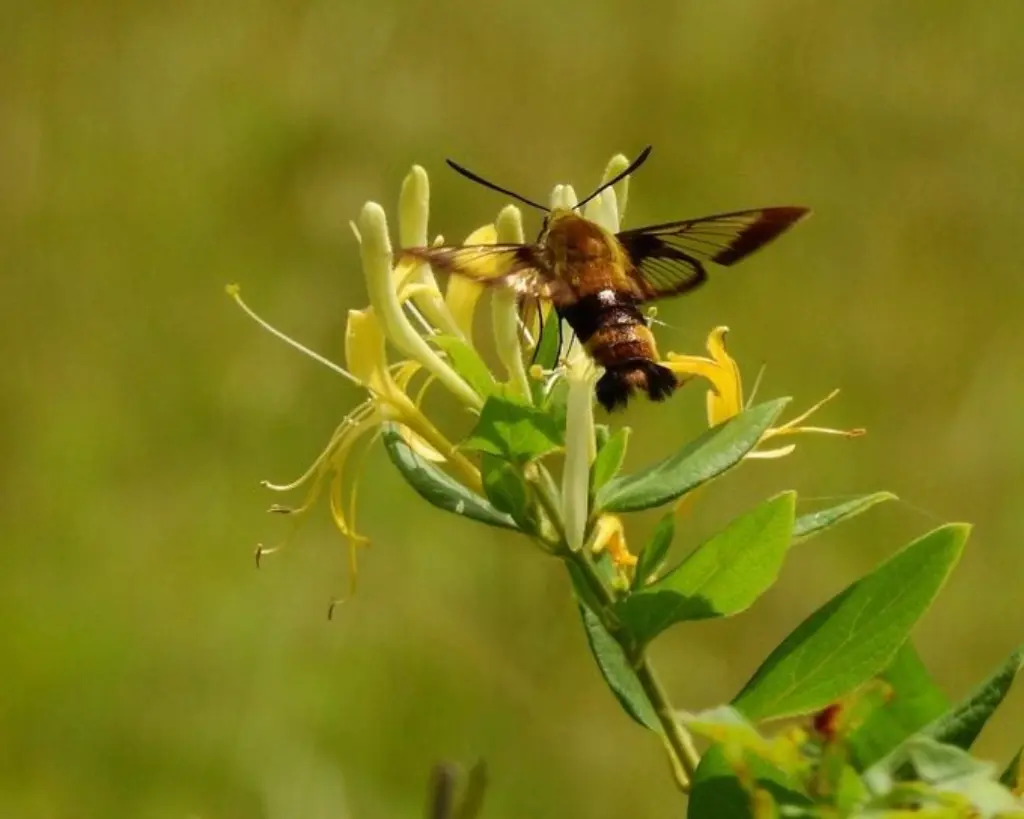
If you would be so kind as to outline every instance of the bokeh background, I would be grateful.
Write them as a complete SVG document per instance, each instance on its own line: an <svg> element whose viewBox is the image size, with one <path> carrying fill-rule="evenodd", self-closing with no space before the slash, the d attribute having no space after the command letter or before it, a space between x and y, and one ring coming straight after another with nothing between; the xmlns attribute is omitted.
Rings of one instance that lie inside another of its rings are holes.
<svg viewBox="0 0 1024 819"><path fill-rule="evenodd" d="M676 543L683 550L767 493L795 487L809 500L887 488L904 498L795 551L779 585L742 618L675 630L655 651L677 703L695 709L730 698L780 638L817 606L906 541L948 519L977 524L965 560L915 635L923 657L953 698L962 695L1022 638L1020 590L1024 564L1024 381L1021 374L1024 10L1019 3L922 0L901 3L721 2L355 2L35 2L0 7L0 444L0 623L0 814L6 817L361 817L421 815L428 769L438 759L490 763L487 816L680 816L660 746L623 716L591 666L561 568L515 538L441 514L415 496L375 453L362 488L361 526L375 542L362 556L359 594L328 623L327 601L347 588L344 551L321 509L289 549L255 570L251 551L287 533L257 480L298 475L357 396L342 380L258 330L222 293L235 280L258 310L317 349L340 357L346 310L367 302L348 221L368 198L393 207L404 172L417 161L433 175L432 230L457 238L496 214L502 199L444 170L447 155L535 197L560 180L588 189L612 153L656 146L632 189L629 225L767 204L810 204L816 218L695 294L663 306L662 348L698 351L709 328L723 323L749 378L766 362L762 395L789 394L805 406L838 385L844 392L818 420L870 429L861 440L806 439L787 461L748 465L703 496ZM691 437L701 426L702 390L691 387L660 408L638 403L623 420L637 430L629 461L636 466ZM1023 739L1024 700L1018 691L980 741L980 753L1004 761ZM643 516L629 522L637 539L653 525Z"/></svg>

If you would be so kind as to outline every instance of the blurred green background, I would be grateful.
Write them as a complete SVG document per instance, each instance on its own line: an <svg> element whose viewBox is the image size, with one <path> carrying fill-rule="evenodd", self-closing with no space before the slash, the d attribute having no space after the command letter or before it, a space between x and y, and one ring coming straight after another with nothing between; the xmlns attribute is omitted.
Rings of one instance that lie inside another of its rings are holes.
<svg viewBox="0 0 1024 819"><path fill-rule="evenodd" d="M745 617L673 631L655 651L678 705L699 709L729 698L782 636L818 605L911 537L949 519L977 524L965 560L915 635L924 658L951 696L960 696L1020 640L1024 525L1024 382L1020 370L1024 109L1020 3L648 2L438 4L431 2L39 2L0 9L0 337L3 341L0 595L0 815L7 817L332 817L419 816L429 767L437 759L490 762L487 816L680 816L681 806L657 743L623 716L590 663L561 569L516 538L440 514L419 500L375 453L363 487L360 524L375 542L362 556L360 593L328 623L327 601L347 588L344 551L321 508L290 549L254 570L251 549L285 534L257 480L298 475L357 396L343 381L260 331L223 296L223 284L238 280L253 307L315 348L340 358L346 310L367 302L348 221L368 198L393 208L402 175L417 161L433 175L432 230L456 238L493 217L503 200L444 170L447 155L533 197L562 180L590 188L613 152L656 148L631 190L630 226L766 204L809 204L817 215L765 252L662 310L662 349L699 351L708 328L724 323L749 379L767 362L762 395L793 394L799 409L840 385L844 392L817 420L870 429L860 441L805 439L786 461L748 465L705 494L679 539L683 549L765 494L792 486L811 499L889 488L903 498L794 553L780 583ZM703 390L690 387L665 406L636 405L624 420L637 430L630 463L641 464L700 428ZM1023 739L1024 699L1017 691L979 751L1005 760ZM638 538L653 522L629 521Z"/></svg>

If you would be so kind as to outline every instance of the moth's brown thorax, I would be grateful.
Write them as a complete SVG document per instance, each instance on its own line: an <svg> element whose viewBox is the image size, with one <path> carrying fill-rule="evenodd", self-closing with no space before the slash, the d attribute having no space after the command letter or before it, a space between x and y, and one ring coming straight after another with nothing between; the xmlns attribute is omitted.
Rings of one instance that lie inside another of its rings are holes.
<svg viewBox="0 0 1024 819"><path fill-rule="evenodd" d="M615 237L596 223L570 212L556 213L551 216L543 241L549 252L555 276L567 282L579 297L584 297L608 289L613 289L622 280L624 256Z"/></svg>

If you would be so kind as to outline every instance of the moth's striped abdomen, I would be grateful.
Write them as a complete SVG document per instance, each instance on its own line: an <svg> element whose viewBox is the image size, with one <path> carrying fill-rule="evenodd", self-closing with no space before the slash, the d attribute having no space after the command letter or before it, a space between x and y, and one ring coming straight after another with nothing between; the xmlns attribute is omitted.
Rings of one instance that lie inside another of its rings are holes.
<svg viewBox="0 0 1024 819"><path fill-rule="evenodd" d="M610 288L582 297L572 304L559 308L559 313L569 324L594 360L606 368L596 387L598 400L608 410L624 407L635 391L645 392L652 400L662 400L670 396L678 384L671 371L658 363L658 354L653 336L636 304Z"/></svg>

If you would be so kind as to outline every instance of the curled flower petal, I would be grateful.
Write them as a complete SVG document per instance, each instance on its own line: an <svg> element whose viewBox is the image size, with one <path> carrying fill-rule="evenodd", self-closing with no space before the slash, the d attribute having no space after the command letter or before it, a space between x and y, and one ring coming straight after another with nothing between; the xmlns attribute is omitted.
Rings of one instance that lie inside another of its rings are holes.
<svg viewBox="0 0 1024 819"><path fill-rule="evenodd" d="M346 330L345 344L346 350L346 362L350 370L375 396L392 404L402 404L409 400L403 391L395 382L391 375L386 358L384 333L373 307L362 310L350 310Z"/></svg>
<svg viewBox="0 0 1024 819"><path fill-rule="evenodd" d="M738 414L743 409L742 381L737 363L726 352L724 340L729 331L728 327L718 326L709 333L706 344L709 357L692 356L668 353L664 364L682 380L694 376L702 377L712 385L707 394L707 413L709 426L714 426Z"/></svg>
<svg viewBox="0 0 1024 819"><path fill-rule="evenodd" d="M724 341L729 328L717 327L708 335L707 342L708 357L684 355L669 353L663 363L681 379L697 376L706 379L710 385L707 395L707 416L709 426L715 426L739 414L745 406L739 367L726 350ZM810 416L839 393L835 390L797 417L776 427L769 428L762 436L761 443L780 436L809 433L836 435L846 437L858 437L866 432L862 429L843 430L802 425ZM772 459L786 456L796 448L790 444L772 449L756 448L744 457L753 459Z"/></svg>
<svg viewBox="0 0 1024 819"><path fill-rule="evenodd" d="M596 522L591 550L596 554L606 551L617 569L621 571L630 570L636 565L638 558L629 551L623 524L620 518L614 515L602 514Z"/></svg>
<svg viewBox="0 0 1024 819"><path fill-rule="evenodd" d="M508 373L509 381L516 389L520 398L530 400L531 392L520 346L518 296L511 288L499 288L492 295L492 326L498 358ZM520 243L525 242L520 210L510 205L500 211L495 224L497 243Z"/></svg>
<svg viewBox="0 0 1024 819"><path fill-rule="evenodd" d="M472 340L473 319L478 301L483 294L484 286L466 276L452 275L449 280L445 295L446 305L460 330L460 334L468 340ZM490 224L476 229L466 239L465 244L492 244L496 242L497 233L494 225Z"/></svg>

